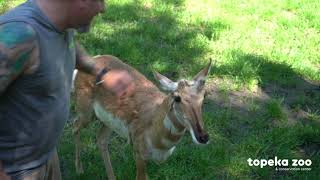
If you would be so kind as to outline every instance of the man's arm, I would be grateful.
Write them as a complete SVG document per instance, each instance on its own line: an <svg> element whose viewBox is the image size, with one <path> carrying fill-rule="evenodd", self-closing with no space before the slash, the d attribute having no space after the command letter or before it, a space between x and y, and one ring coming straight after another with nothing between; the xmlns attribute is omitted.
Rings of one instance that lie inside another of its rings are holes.
<svg viewBox="0 0 320 180"><path fill-rule="evenodd" d="M36 54L38 51L37 41L35 32L30 25L20 22L13 22L0 25L0 97L14 79L15 80L20 74L25 73L31 73L39 62Z"/></svg>
<svg viewBox="0 0 320 180"><path fill-rule="evenodd" d="M80 44L76 43L76 68L80 70L81 71L91 74L96 76L102 69L95 65L95 63L92 59L92 57L88 55L84 49Z"/></svg>
<svg viewBox="0 0 320 180"><path fill-rule="evenodd" d="M106 89L109 90L119 97L126 95L128 95L132 92L133 88L133 80L131 76L127 71L123 70L118 70L108 69L108 67L102 67L95 63L92 59L79 44L76 44L76 68L80 70L81 71L94 75L99 82L97 85L100 84ZM105 69L107 68L108 70Z"/></svg>

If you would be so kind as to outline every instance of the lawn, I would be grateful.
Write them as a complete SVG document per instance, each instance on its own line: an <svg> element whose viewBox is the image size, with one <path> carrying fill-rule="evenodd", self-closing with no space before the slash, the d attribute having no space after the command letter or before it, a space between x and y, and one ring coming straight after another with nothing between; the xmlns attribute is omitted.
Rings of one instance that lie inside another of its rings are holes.
<svg viewBox="0 0 320 180"><path fill-rule="evenodd" d="M204 146L198 146L192 143L190 135L186 135L166 163L159 165L149 162L148 171L150 179L312 179L320 178L320 30L320 0L299 1L295 0L283 0L279 1L265 0L149 0L108 0L106 12L95 19L90 34L77 35L79 40L91 55L113 54L137 69L154 82L151 72L152 67L172 79L191 78L212 58L214 62L207 85L209 95L203 104L203 115L206 128L210 134L211 144ZM59 145L59 152L63 179L107 179L101 156L95 143L95 133L100 123L94 123L84 130L82 138L85 147L82 156L85 174L79 175L75 174L74 155L74 145L72 134L71 123L67 124ZM110 144L111 158L116 176L120 179L135 179L135 166L130 145L115 135ZM289 168L293 159L312 160L311 170L277 170L273 167L248 166L247 159L274 159L276 155L279 159L289 159ZM5 7L5 2L0 2L0 12L19 4L18 0Z"/></svg>

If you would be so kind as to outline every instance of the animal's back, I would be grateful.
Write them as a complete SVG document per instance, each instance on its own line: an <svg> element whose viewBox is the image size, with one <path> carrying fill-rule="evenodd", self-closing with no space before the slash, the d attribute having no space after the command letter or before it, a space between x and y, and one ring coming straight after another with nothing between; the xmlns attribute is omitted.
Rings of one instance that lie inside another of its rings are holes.
<svg viewBox="0 0 320 180"><path fill-rule="evenodd" d="M105 55L95 57L94 59L99 66L104 66L112 70L127 70L132 77L134 85L133 92L129 96L125 96L120 98L116 97L113 93L101 87L101 85L96 85L94 76L81 72L79 72L76 78L75 85L76 109L79 112L85 112L92 111L94 103L98 103L104 108L107 113L112 114L116 118L123 122L127 125L132 123L133 126L139 126L139 129L144 129L144 126L148 126L153 122L149 121L154 113L155 107L162 103L164 96L155 85L136 70L123 62L117 58L112 56ZM139 122L142 118L145 122Z"/></svg>

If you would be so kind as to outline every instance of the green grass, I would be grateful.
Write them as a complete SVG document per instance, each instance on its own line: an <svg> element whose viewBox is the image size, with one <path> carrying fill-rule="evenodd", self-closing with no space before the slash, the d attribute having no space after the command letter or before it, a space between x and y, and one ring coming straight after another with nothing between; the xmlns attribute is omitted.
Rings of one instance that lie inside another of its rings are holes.
<svg viewBox="0 0 320 180"><path fill-rule="evenodd" d="M10 9L24 2L24 0L0 0L0 15L4 13Z"/></svg>
<svg viewBox="0 0 320 180"><path fill-rule="evenodd" d="M150 66L173 79L181 77L192 77L207 63L210 57L216 60L211 72L208 84L211 94L204 103L204 121L211 138L211 144L201 148L191 143L191 136L187 134L167 162L161 165L150 163L147 170L151 179L304 179L316 179L320 174L320 88L320 4L318 0L299 1L295 0L274 1L270 0L245 0L241 1L231 0L220 1L210 0L109 0L106 13L96 18L91 33L77 36L79 40L92 55L103 54L111 54L117 56L140 71L153 81ZM85 147L82 157L86 174L80 176L76 175L74 163L74 146L70 124L66 126L59 148L60 159L64 179L102 179L106 177L102 161L95 143L95 134L98 122L85 129L82 137ZM114 137L110 145L111 159L118 179L135 179L135 167L131 147L118 137ZM272 159L276 156L283 159L312 159L312 171L277 171L272 167L250 167L247 163L247 159Z"/></svg>

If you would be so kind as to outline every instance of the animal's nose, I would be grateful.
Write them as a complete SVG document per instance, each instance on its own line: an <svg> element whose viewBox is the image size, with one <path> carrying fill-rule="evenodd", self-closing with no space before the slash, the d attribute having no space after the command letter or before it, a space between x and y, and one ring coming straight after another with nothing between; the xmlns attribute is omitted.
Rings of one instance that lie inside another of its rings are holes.
<svg viewBox="0 0 320 180"><path fill-rule="evenodd" d="M209 139L209 135L206 133L202 134L199 136L199 142L203 144L206 144L207 143Z"/></svg>

